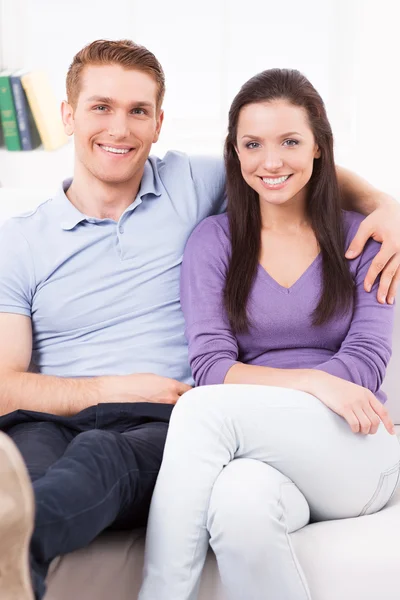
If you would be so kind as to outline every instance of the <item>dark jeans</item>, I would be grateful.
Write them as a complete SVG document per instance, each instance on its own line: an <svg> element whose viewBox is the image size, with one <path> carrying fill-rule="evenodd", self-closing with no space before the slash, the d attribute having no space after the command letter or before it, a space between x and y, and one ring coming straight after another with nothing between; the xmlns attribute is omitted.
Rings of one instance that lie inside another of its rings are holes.
<svg viewBox="0 0 400 600"><path fill-rule="evenodd" d="M0 429L5 432L13 439L23 456L33 483L36 505L35 527L31 545L32 574L37 600L43 598L45 591L45 579L51 560L57 556L71 552L88 544L100 533L107 528L120 529L132 529L146 524L151 497L161 462L172 405L145 403L129 404L102 404L91 407L72 417L63 417L42 413L19 410L0 418Z"/></svg>

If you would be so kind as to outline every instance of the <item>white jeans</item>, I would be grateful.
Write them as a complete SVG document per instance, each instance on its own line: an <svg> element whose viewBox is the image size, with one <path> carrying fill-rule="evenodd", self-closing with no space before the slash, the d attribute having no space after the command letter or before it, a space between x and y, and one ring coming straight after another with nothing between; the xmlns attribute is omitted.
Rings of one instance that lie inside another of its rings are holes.
<svg viewBox="0 0 400 600"><path fill-rule="evenodd" d="M373 513L383 508L397 487L400 462L400 447L396 437L389 434L381 423L376 435L354 434L345 420L312 395L283 388L237 384L206 386L193 389L180 398L173 412L162 465L152 500L147 533L144 581L138 600L195 600L209 541L216 555L221 577L231 600L310 600L311 596L303 573L294 553L289 534L312 521L347 518Z"/></svg>

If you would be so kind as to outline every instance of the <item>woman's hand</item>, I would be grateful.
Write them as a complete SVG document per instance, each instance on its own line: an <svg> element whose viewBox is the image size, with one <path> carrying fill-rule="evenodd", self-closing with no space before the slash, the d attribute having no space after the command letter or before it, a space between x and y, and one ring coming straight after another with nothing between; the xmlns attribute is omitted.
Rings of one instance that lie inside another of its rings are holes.
<svg viewBox="0 0 400 600"><path fill-rule="evenodd" d="M378 400L371 391L361 386L324 372L314 370L312 378L311 388L310 392L314 395L328 407L347 421L354 433L375 434L381 420L390 434L395 434L394 425L387 411L379 400Z"/></svg>
<svg viewBox="0 0 400 600"><path fill-rule="evenodd" d="M376 209L362 222L346 253L346 258L351 259L356 258L362 251L367 241L371 237L376 241L382 243L382 247L372 262L365 278L364 287L368 293L380 272L381 276L377 297L380 303L393 303L400 280L400 204L394 200L386 202Z"/></svg>

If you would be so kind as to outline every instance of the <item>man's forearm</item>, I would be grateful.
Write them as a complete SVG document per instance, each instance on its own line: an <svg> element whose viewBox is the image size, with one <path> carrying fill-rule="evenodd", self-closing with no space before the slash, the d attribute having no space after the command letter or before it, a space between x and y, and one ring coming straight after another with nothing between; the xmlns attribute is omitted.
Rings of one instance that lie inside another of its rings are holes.
<svg viewBox="0 0 400 600"><path fill-rule="evenodd" d="M373 186L367 181L358 175L342 167L336 166L337 175L341 192L342 202L342 208L346 210L352 210L360 213L366 216L373 212L376 209L392 203L396 204L396 200L389 195L379 190Z"/></svg>
<svg viewBox="0 0 400 600"><path fill-rule="evenodd" d="M71 416L90 406L103 402L115 402L119 400L119 376L114 376L87 378L67 378L28 373L24 373L9 370L0 372L0 414L3 415L18 409L22 409L43 412L65 416ZM121 401L126 400L121 393Z"/></svg>

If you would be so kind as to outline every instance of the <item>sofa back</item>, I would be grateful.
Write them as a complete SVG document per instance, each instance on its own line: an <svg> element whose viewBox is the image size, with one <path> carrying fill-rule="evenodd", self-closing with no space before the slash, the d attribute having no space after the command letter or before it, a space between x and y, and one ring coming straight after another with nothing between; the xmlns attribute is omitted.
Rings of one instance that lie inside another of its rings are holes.
<svg viewBox="0 0 400 600"><path fill-rule="evenodd" d="M388 397L388 401L386 405L395 424L400 425L400 396L399 385L396 381L400 374L400 291L395 311L395 327L393 341L393 352L383 387ZM7 218L35 208L41 202L47 198L49 198L54 190L32 190L0 188L0 226Z"/></svg>

